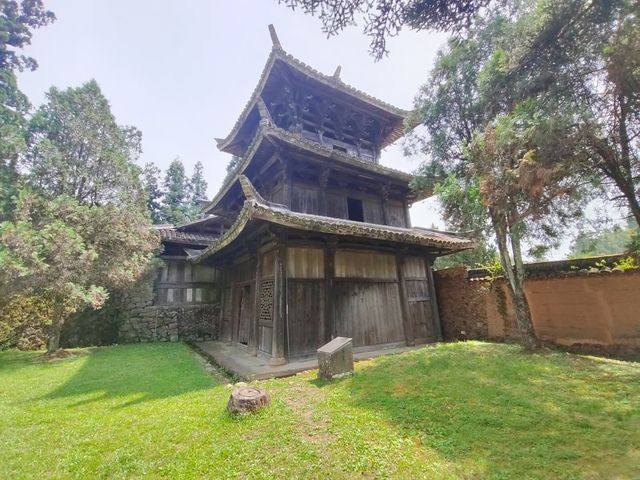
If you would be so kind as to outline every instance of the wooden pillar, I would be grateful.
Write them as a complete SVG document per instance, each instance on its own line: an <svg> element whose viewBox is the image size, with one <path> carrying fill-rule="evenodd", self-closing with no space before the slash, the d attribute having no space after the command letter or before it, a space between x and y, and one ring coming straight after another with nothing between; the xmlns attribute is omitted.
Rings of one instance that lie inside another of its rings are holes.
<svg viewBox="0 0 640 480"><path fill-rule="evenodd" d="M413 328L413 323L410 314L404 271L404 255L399 253L396 257L398 281L401 307L405 336L407 345L410 346L415 345L415 342Z"/></svg>
<svg viewBox="0 0 640 480"><path fill-rule="evenodd" d="M282 178L283 186L283 192L282 196L284 204L291 209L292 207L292 191L293 187L292 182L292 174L291 169L288 163L280 156L280 160L282 163L280 177Z"/></svg>
<svg viewBox="0 0 640 480"><path fill-rule="evenodd" d="M334 315L335 315L333 299L334 299L334 293L333 289L335 272L335 257L336 245L335 241L328 241L325 250L325 264L324 268L325 278L325 289L324 298L325 302L324 309L324 324L322 330L321 337L325 343L329 342L336 335L335 328L335 322Z"/></svg>
<svg viewBox="0 0 640 480"><path fill-rule="evenodd" d="M226 306L225 301L230 299L226 299L225 292L228 279L227 268L222 268L220 271L220 304L218 332L218 336L222 339L222 336L224 324L224 314Z"/></svg>
<svg viewBox="0 0 640 480"><path fill-rule="evenodd" d="M432 309L433 313L434 329L437 341L443 341L442 327L436 293L434 280L432 267L434 261L432 256L428 256L426 260L426 268L429 287L429 293L430 293Z"/></svg>
<svg viewBox="0 0 640 480"><path fill-rule="evenodd" d="M286 315L287 311L286 298L286 236L280 235L277 241L276 257L274 291L274 314L273 323L272 356L270 363L272 365L280 365L286 363L285 353L286 329Z"/></svg>
<svg viewBox="0 0 640 480"><path fill-rule="evenodd" d="M249 351L252 356L257 356L258 346L258 326L260 310L260 299L261 279L262 257L261 253L256 253L257 257L255 263L254 299L253 306L253 314L252 316L249 334Z"/></svg>

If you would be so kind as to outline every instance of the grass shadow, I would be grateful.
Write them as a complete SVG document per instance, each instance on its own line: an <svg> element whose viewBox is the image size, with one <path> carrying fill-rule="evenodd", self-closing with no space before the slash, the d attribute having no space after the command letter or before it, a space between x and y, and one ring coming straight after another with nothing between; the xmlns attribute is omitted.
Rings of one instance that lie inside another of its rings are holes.
<svg viewBox="0 0 640 480"><path fill-rule="evenodd" d="M70 406L80 406L95 402L113 399L123 399L115 408L121 408L152 400L182 395L189 392L211 388L216 382L201 368L186 345L166 344L140 344L93 348L85 355L65 360L59 360L54 363L69 362L67 366L72 367L75 362L82 362L81 366L61 385L39 399L48 400L76 397L77 401Z"/></svg>

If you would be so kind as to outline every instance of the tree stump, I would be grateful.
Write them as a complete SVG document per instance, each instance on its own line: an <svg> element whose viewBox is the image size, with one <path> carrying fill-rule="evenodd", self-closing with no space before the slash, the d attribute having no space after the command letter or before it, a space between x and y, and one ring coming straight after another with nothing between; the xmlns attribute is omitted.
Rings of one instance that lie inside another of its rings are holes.
<svg viewBox="0 0 640 480"><path fill-rule="evenodd" d="M235 387L229 399L227 407L230 412L235 414L244 413L249 413L254 412L270 404L270 398L266 391L255 387L246 386Z"/></svg>

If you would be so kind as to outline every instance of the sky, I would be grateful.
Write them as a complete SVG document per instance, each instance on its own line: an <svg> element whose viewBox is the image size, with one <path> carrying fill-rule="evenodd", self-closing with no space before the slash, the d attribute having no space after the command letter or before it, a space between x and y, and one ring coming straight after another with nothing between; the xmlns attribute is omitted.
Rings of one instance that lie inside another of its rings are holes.
<svg viewBox="0 0 640 480"><path fill-rule="evenodd" d="M153 162L164 170L175 157L180 157L190 175L197 160L203 162L210 197L219 189L230 157L216 149L215 137L226 137L242 111L257 83L271 48L268 24L274 24L283 48L297 58L325 74L333 74L337 65L342 65L341 77L344 82L401 108L411 109L414 96L426 80L438 49L447 39L444 34L404 31L387 43L391 54L377 63L368 53L369 39L356 26L330 39L323 33L318 19L280 5L274 0L186 0L182 1L80 0L45 0L45 6L56 14L57 21L34 32L32 43L25 51L39 62L39 69L19 74L19 85L35 106L43 102L45 92L52 86L63 88L77 86L92 78L97 81L110 103L119 124L136 126L143 133L143 152L139 163ZM413 226L443 226L435 200L427 200L413 205L411 214ZM380 163L409 172L415 170L421 159L404 157L398 141L383 152Z"/></svg>

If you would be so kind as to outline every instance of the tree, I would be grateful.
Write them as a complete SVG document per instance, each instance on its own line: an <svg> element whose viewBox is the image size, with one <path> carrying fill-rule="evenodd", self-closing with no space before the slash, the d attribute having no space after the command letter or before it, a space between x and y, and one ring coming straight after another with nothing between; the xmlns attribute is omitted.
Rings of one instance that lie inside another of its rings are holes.
<svg viewBox="0 0 640 480"><path fill-rule="evenodd" d="M32 31L54 21L56 16L51 12L44 9L42 0L24 0L20 3L16 1L5 0L0 5L0 220L9 217L12 197L16 194L19 182L18 159L26 148L26 115L30 106L27 97L18 89L15 71L32 70L37 69L37 61L18 52L31 43Z"/></svg>
<svg viewBox="0 0 640 480"><path fill-rule="evenodd" d="M193 173L189 181L189 212L188 216L190 220L198 218L201 214L203 204L208 201L207 194L207 183L204 177L204 171L202 163L199 161L195 164Z"/></svg>
<svg viewBox="0 0 640 480"><path fill-rule="evenodd" d="M146 163L142 171L140 180L146 196L147 208L154 224L158 224L163 223L161 200L163 196L163 193L159 185L161 171L155 164L148 162L150 163Z"/></svg>
<svg viewBox="0 0 640 480"><path fill-rule="evenodd" d="M167 170L164 181L164 194L162 210L163 219L173 224L178 224L182 223L188 219L188 181L185 172L184 166L179 158L175 158L170 164Z"/></svg>
<svg viewBox="0 0 640 480"><path fill-rule="evenodd" d="M567 217L562 204L580 194L579 180L571 176L570 166L573 156L573 145L566 119L541 117L536 114L535 104L524 104L516 107L513 113L503 115L486 127L484 132L476 134L468 149L468 156L472 175L480 180L480 189L483 203L487 209L498 247L503 272L514 298L516 321L524 346L530 349L537 345L528 302L524 290L525 274L523 256L523 241L532 229L532 225L541 224L547 235L557 235L553 231L553 225L564 225ZM558 143L552 146L547 141L548 137L559 139ZM548 221L556 213L556 222Z"/></svg>
<svg viewBox="0 0 640 480"><path fill-rule="evenodd" d="M500 73L500 49L512 42L514 18L498 10L491 10L463 35L452 38L439 56L429 79L416 99L416 108L412 123L422 123L426 129L426 136L417 133L409 137L407 151L419 152L428 156L413 183L414 188L432 190L438 195L446 221L457 229L472 230L481 240L495 239L503 269L514 298L518 326L525 346L533 348L536 342L524 289L523 242L543 239L545 244L556 242L558 229L578 213L574 202L582 191L580 183L568 167L576 157L577 132L573 129L571 116L543 116L542 104L531 101L519 102L507 100L495 103L495 90L486 86L500 84L494 80Z"/></svg>
<svg viewBox="0 0 640 480"><path fill-rule="evenodd" d="M581 154L574 165L587 177L597 173L606 192L617 192L613 199L628 207L639 226L640 221L640 60L637 53L640 48L640 3L629 0L618 0L591 2L576 0L559 0L552 2L537 2L537 8L520 15L514 26L510 41L495 51L491 75L487 75L485 85L494 100L494 107L500 110L504 104L514 104L532 98L538 99L549 116L571 113L574 117L574 127L581 137L581 142L575 146Z"/></svg>
<svg viewBox="0 0 640 480"><path fill-rule="evenodd" d="M234 175L242 162L242 157L237 156L233 154L226 167L226 174L222 184L224 184Z"/></svg>
<svg viewBox="0 0 640 480"><path fill-rule="evenodd" d="M38 109L29 123L30 147L24 162L30 183L50 196L68 195L83 204L97 205L120 199L124 196L141 199L142 195L138 178L138 168L134 163L141 151L141 134L135 127L121 126L116 123L108 102L94 79L80 86L62 91L52 87L47 94L47 102Z"/></svg>
<svg viewBox="0 0 640 480"><path fill-rule="evenodd" d="M635 222L631 220L626 226L616 225L610 226L598 224L594 225L591 230L581 230L572 242L569 254L569 258L579 258L597 256L611 254L619 254L628 251L634 239L639 233L638 228L634 226Z"/></svg>
<svg viewBox="0 0 640 480"><path fill-rule="evenodd" d="M279 3L284 3L292 9L301 8L304 13L318 16L322 23L324 32L329 36L337 34L355 23L359 15L364 23L364 33L371 38L370 51L378 60L387 53L386 42L387 38L397 35L404 26L417 30L431 29L443 31L458 31L470 25L476 13L489 4L491 0L279 0Z"/></svg>
<svg viewBox="0 0 640 480"><path fill-rule="evenodd" d="M54 308L47 349L50 354L59 348L60 332L65 320L74 312L83 307L100 308L107 298L109 289L119 288L132 283L145 272L159 243L156 232L148 228L148 219L144 213L128 206L111 203L103 205L89 205L80 203L78 199L63 195L51 199L24 189L18 200L14 220L0 223L0 266L4 274L0 277L0 287L7 299L17 295L36 296L49 301Z"/></svg>

